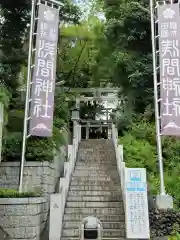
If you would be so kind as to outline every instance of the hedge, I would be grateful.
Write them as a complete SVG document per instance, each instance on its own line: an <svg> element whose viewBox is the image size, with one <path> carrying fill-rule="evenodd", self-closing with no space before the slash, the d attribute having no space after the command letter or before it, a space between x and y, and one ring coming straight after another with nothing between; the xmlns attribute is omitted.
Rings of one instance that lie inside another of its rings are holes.
<svg viewBox="0 0 180 240"><path fill-rule="evenodd" d="M0 198L20 198L35 197L40 197L41 195L40 193L30 192L24 192L20 193L16 190L12 189L5 189L1 188L0 191Z"/></svg>
<svg viewBox="0 0 180 240"><path fill-rule="evenodd" d="M166 211L160 210L154 209L156 210L151 210L149 214L150 223L151 233L152 239L156 238L154 237L168 236L176 234L176 233L180 233L180 211L178 211L170 209Z"/></svg>

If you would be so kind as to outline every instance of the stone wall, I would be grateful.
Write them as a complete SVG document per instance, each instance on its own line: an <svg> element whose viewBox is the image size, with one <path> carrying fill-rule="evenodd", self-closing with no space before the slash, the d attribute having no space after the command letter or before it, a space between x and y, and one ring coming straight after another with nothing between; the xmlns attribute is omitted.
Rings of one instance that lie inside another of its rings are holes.
<svg viewBox="0 0 180 240"><path fill-rule="evenodd" d="M54 192L56 183L58 179L63 173L65 157L66 157L66 147L62 147L55 157L53 162L26 162L24 168L24 174L23 183L24 191L28 192L30 191L41 192L45 195L47 195ZM2 162L0 165L0 188L3 188L18 189L20 164L19 162Z"/></svg>
<svg viewBox="0 0 180 240"><path fill-rule="evenodd" d="M24 168L24 174L23 183L24 191L29 192L33 191L36 192L42 192L44 196L45 195L49 195L49 194L54 192L55 188L55 186L59 177L63 174L63 170L66 153L66 147L63 147L57 154L54 159L53 163L47 161L43 162L26 162ZM20 163L18 162L2 162L0 165L0 188L3 188L18 189L19 177Z"/></svg>
<svg viewBox="0 0 180 240"><path fill-rule="evenodd" d="M44 228L45 224L47 220L48 212L48 205L49 205L46 199L44 198L14 198L10 199L6 198L8 199L0 199L0 225L5 233L7 233L7 237L4 239L13 240L27 240L25 239L32 240L39 240L40 238L40 234Z"/></svg>
<svg viewBox="0 0 180 240"><path fill-rule="evenodd" d="M54 192L57 181L63 173L64 169L64 161L66 161L67 151L67 147L69 143L69 132L65 127L62 131L63 136L65 140L65 146L63 146L57 151L56 149L56 155L52 162L44 161L45 162L31 161L25 162L24 171L23 185L24 191L42 192L44 195L48 195ZM0 162L0 188L18 189L19 181L20 162Z"/></svg>
<svg viewBox="0 0 180 240"><path fill-rule="evenodd" d="M44 231L46 236L48 240L48 235L49 201L50 194L58 191L58 185L60 177L62 177L64 172L64 163L66 160L67 154L68 138L69 140L68 132L65 132L64 135L67 145L62 147L57 151L53 161L51 162L46 161L42 162L29 162L31 161L25 162L24 168L23 185L23 191L28 192L32 192L41 193L45 198L30 198L4 199L0 199L0 229L0 237L5 232L10 236L4 236L1 240L40 240L40 236ZM18 189L19 181L20 162L0 162L0 188Z"/></svg>

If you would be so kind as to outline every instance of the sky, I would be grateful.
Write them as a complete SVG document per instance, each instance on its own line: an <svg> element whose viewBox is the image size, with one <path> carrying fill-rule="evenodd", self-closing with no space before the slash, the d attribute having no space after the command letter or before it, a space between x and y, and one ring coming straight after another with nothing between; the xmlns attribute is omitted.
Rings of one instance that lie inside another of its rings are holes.
<svg viewBox="0 0 180 240"><path fill-rule="evenodd" d="M86 17L87 15L87 14L93 6L92 3L92 1L84 0L72 0L74 4L76 4L81 8L84 13L84 16L82 17ZM104 21L105 19L104 13L100 12L95 15L100 19Z"/></svg>

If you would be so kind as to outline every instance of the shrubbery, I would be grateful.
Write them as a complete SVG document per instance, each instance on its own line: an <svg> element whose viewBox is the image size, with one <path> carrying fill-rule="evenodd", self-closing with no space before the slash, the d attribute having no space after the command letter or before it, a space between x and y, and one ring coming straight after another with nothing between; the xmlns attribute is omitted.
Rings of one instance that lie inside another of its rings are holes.
<svg viewBox="0 0 180 240"><path fill-rule="evenodd" d="M39 193L31 192L26 192L20 193L17 191L13 189L0 189L0 198L20 198L35 197L40 197L40 194Z"/></svg>
<svg viewBox="0 0 180 240"><path fill-rule="evenodd" d="M155 237L168 236L177 234L179 232L180 234L180 212L179 212L172 210L165 211L153 210L155 211L151 211L149 216L150 220L151 234L153 240Z"/></svg>
<svg viewBox="0 0 180 240"><path fill-rule="evenodd" d="M136 122L133 124L131 129L127 132L120 139L120 143L123 144L124 150L124 157L128 167L143 167L147 169L147 175L151 193L153 194L157 194L159 189L159 173L158 160L156 150L156 142L155 127L153 123L150 123L143 118L142 121ZM178 208L180 207L180 154L180 142L178 138L164 137L162 139L164 168L165 184L167 192L173 196L175 203Z"/></svg>
<svg viewBox="0 0 180 240"><path fill-rule="evenodd" d="M58 150L61 145L65 144L65 140L63 135L64 133L59 130L60 129L54 128L53 132L53 136L54 137L50 138L30 137L27 142L26 160L29 161L52 161L55 153L54 154L54 149L58 147ZM19 161L21 157L21 151L22 133L15 133L15 132L7 135L4 140L3 156L3 160L6 161Z"/></svg>
<svg viewBox="0 0 180 240"><path fill-rule="evenodd" d="M65 100L65 96L66 95L62 94L55 99L57 105L55 105L54 118L53 137L47 138L42 138L33 136L27 139L26 160L29 161L52 161L54 156L55 151L54 150L56 147L59 151L59 147L65 144L64 133L65 129L64 126L66 126L69 119L69 112L67 103ZM3 138L3 148L2 155L4 161L20 161L21 157L22 147L23 129L24 109L24 104L19 94L16 94L17 96L11 100L11 103L9 107L8 122L6 126L6 134L4 131Z"/></svg>
<svg viewBox="0 0 180 240"><path fill-rule="evenodd" d="M180 210L179 212L180 204L180 143L179 139L174 137L163 137L162 140L164 171L165 184L167 193L173 196L175 205L177 211L171 210L166 211L162 211L154 210L150 212L150 223L152 238L153 239L156 237L173 235L174 237L170 239L179 239L178 235L180 232ZM120 137L119 144L123 144L124 154L124 159L126 163L127 167L142 167L147 169L147 175L149 186L150 191L153 195L157 194L160 188L159 177L159 170L157 154L156 149L156 140L155 127L153 123L151 123L144 119L134 123L129 131L124 133L124 136Z"/></svg>

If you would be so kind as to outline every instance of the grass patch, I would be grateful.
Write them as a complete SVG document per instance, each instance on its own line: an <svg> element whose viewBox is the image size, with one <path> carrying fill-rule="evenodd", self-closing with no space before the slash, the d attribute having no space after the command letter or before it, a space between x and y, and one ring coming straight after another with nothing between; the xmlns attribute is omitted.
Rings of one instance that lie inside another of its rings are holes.
<svg viewBox="0 0 180 240"><path fill-rule="evenodd" d="M40 193L32 192L24 192L20 193L16 190L12 189L8 189L0 188L0 198L21 198L36 197L40 197L41 195Z"/></svg>

